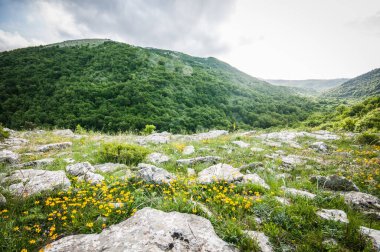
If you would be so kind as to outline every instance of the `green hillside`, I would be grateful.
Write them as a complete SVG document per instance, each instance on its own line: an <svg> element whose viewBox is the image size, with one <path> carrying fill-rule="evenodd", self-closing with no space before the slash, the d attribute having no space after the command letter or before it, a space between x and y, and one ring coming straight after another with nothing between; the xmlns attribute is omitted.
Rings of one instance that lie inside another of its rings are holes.
<svg viewBox="0 0 380 252"><path fill-rule="evenodd" d="M39 127L64 127L73 128L78 124L88 129L109 131L140 130L147 124L155 124L158 130L183 131L194 131L207 128L227 128L236 125L241 128L256 127L264 128L282 125L292 125L306 118L316 105L305 99L293 95L293 91L287 88L274 86L245 74L229 65L214 58L199 58L172 51L138 47L106 40L80 40L60 43L47 46L33 47L0 53L0 122L9 127L17 129Z"/></svg>
<svg viewBox="0 0 380 252"><path fill-rule="evenodd" d="M308 90L310 92L314 91L314 93L323 91L337 86L349 80L350 79L341 78L337 78L339 79L318 79L296 80L288 80L276 79L272 79L264 80L271 84L275 85L293 87L300 88Z"/></svg>
<svg viewBox="0 0 380 252"><path fill-rule="evenodd" d="M350 80L337 87L330 90L325 94L330 97L349 98L360 98L378 95L380 94L380 67Z"/></svg>

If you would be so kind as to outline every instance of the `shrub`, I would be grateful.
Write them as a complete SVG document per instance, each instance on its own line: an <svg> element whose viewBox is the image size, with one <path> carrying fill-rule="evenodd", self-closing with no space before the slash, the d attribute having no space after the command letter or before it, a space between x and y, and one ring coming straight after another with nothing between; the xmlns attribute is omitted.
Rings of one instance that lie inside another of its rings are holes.
<svg viewBox="0 0 380 252"><path fill-rule="evenodd" d="M125 144L115 143L107 143L102 146L100 153L100 157L101 161L110 162L122 163L127 165L136 164L142 161L146 156L149 152L149 150L143 147L136 145Z"/></svg>
<svg viewBox="0 0 380 252"><path fill-rule="evenodd" d="M86 132L86 130L79 124L78 124L75 129L75 132L79 134L85 134Z"/></svg>
<svg viewBox="0 0 380 252"><path fill-rule="evenodd" d="M378 135L370 133L365 132L357 136L356 141L360 144L366 144L373 145L380 144L380 137Z"/></svg>
<svg viewBox="0 0 380 252"><path fill-rule="evenodd" d="M156 127L153 125L145 125L145 127L143 131L143 133L147 135L150 134L151 134L155 131Z"/></svg>
<svg viewBox="0 0 380 252"><path fill-rule="evenodd" d="M9 137L9 132L4 130L2 126L0 124L0 140L4 140L4 139Z"/></svg>

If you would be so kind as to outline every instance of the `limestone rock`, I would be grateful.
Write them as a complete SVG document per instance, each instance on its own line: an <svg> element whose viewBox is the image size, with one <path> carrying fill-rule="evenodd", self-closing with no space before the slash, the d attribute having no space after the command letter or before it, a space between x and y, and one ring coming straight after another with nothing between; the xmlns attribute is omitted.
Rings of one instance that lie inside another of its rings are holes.
<svg viewBox="0 0 380 252"><path fill-rule="evenodd" d="M187 155L189 155L195 152L195 150L194 146L190 145L186 146L185 147L183 150L182 154Z"/></svg>
<svg viewBox="0 0 380 252"><path fill-rule="evenodd" d="M81 180L85 180L86 182L90 182L92 185L102 183L100 182L104 180L104 178L102 175L94 173L95 169L89 162L81 162L83 163L78 163L66 166L66 171L70 174L74 176L76 176Z"/></svg>
<svg viewBox="0 0 380 252"><path fill-rule="evenodd" d="M154 133L147 136L141 137L137 139L137 141L138 143L143 145L148 143L159 144L164 144L170 142L172 134L167 132L163 132L159 133Z"/></svg>
<svg viewBox="0 0 380 252"><path fill-rule="evenodd" d="M119 169L124 169L128 167L124 164L114 163L103 163L105 164L100 164L94 165L94 167L95 171L100 172L106 173L110 173L115 171Z"/></svg>
<svg viewBox="0 0 380 252"><path fill-rule="evenodd" d="M196 174L195 170L191 168L187 168L187 172L188 176L195 176Z"/></svg>
<svg viewBox="0 0 380 252"><path fill-rule="evenodd" d="M326 176L315 176L311 177L310 181L314 183L317 183L319 187L326 188L333 190L340 191L359 191L359 188L351 181L342 176L334 175L333 175L325 177Z"/></svg>
<svg viewBox="0 0 380 252"><path fill-rule="evenodd" d="M151 162L155 164L158 164L166 162L170 160L171 159L167 156L161 153L155 152L150 154L149 154L147 158L149 162Z"/></svg>
<svg viewBox="0 0 380 252"><path fill-rule="evenodd" d="M247 174L243 176L242 183L249 183L256 184L266 189L270 189L269 185L257 174Z"/></svg>
<svg viewBox="0 0 380 252"><path fill-rule="evenodd" d="M12 194L20 196L29 196L43 191L57 189L59 188L65 190L69 188L71 184L64 171L50 171L44 170L27 169L23 170L17 170L13 172L10 176L4 178L1 182L10 182L9 190ZM16 183L11 184L14 180Z"/></svg>
<svg viewBox="0 0 380 252"><path fill-rule="evenodd" d="M233 141L232 143L240 147L241 148L247 148L251 145L250 144L242 141Z"/></svg>
<svg viewBox="0 0 380 252"><path fill-rule="evenodd" d="M264 167L264 164L261 162L254 162L252 163L240 166L238 169L240 170L249 169L256 169L262 167Z"/></svg>
<svg viewBox="0 0 380 252"><path fill-rule="evenodd" d="M365 193L352 191L353 192L348 192L342 193L346 203L350 205L354 208L358 210L362 211L366 213L379 213L380 211L380 200L378 197L368 194Z"/></svg>
<svg viewBox="0 0 380 252"><path fill-rule="evenodd" d="M137 176L148 182L152 182L160 184L163 183L169 183L174 179L177 177L171 173L170 173L164 169L149 164L139 163L138 166L139 170L137 174Z"/></svg>
<svg viewBox="0 0 380 252"><path fill-rule="evenodd" d="M0 153L0 163L8 163L13 164L18 162L19 160L19 156L18 154L13 152L9 150L1 150Z"/></svg>
<svg viewBox="0 0 380 252"><path fill-rule="evenodd" d="M237 169L227 164L220 163L205 169L198 173L198 182L201 183L210 183L220 181L233 182L242 180L244 175L240 173L241 172Z"/></svg>
<svg viewBox="0 0 380 252"><path fill-rule="evenodd" d="M196 134L191 135L189 136L185 136L184 139L188 141L198 141L210 139L216 138L223 135L227 135L228 133L228 131L224 130L212 130L212 131Z"/></svg>
<svg viewBox="0 0 380 252"><path fill-rule="evenodd" d="M318 211L317 212L316 214L322 218L327 220L331 220L345 223L349 223L349 221L345 212L341 210L331 209L322 209Z"/></svg>
<svg viewBox="0 0 380 252"><path fill-rule="evenodd" d="M376 250L380 251L380 231L378 230L372 229L365 227L361 226L360 228L360 232L364 235L370 238L373 244L373 248Z"/></svg>
<svg viewBox="0 0 380 252"><path fill-rule="evenodd" d="M52 133L57 136L70 137L74 137L74 132L72 130L68 129L62 129L60 130L54 130Z"/></svg>
<svg viewBox="0 0 380 252"><path fill-rule="evenodd" d="M100 252L123 251L143 252L148 251L168 251L179 252L183 251L194 252L204 251L223 252L228 252L237 251L237 249L220 239L216 234L209 220L195 215L175 212L171 212L167 213L147 207L138 211L130 218L118 224L109 227L98 234L78 235L67 236L50 244L44 248L44 252L64 252L68 251L75 252L89 251Z"/></svg>
<svg viewBox="0 0 380 252"><path fill-rule="evenodd" d="M285 166L291 166L303 164L306 162L299 156L295 155L289 155L287 156L283 156L282 159L282 164Z"/></svg>
<svg viewBox="0 0 380 252"><path fill-rule="evenodd" d="M281 174L276 174L275 177L277 179L287 179L292 177L292 175L288 173L279 173Z"/></svg>
<svg viewBox="0 0 380 252"><path fill-rule="evenodd" d="M251 231L245 230L244 233L248 235L251 239L256 240L261 252L272 252L273 250L273 249L268 237L262 232L255 231Z"/></svg>
<svg viewBox="0 0 380 252"><path fill-rule="evenodd" d="M2 206L6 204L6 202L7 202L5 197L0 193L0 206Z"/></svg>
<svg viewBox="0 0 380 252"><path fill-rule="evenodd" d="M289 200L289 199L282 197L275 196L274 198L280 203L284 205L290 205L291 203Z"/></svg>
<svg viewBox="0 0 380 252"><path fill-rule="evenodd" d="M60 150L68 148L72 146L72 143L70 142L64 142L60 143L56 143L44 145L38 146L36 149L36 151L43 152L47 152L51 150Z"/></svg>
<svg viewBox="0 0 380 252"><path fill-rule="evenodd" d="M300 190L293 188L289 188L282 186L281 189L285 192L283 193L295 196L301 196L309 199L313 199L317 196L316 195L306 191Z"/></svg>
<svg viewBox="0 0 380 252"><path fill-rule="evenodd" d="M44 158L46 159L35 160L20 164L15 166L15 167L19 168L30 167L41 167L53 163L55 159L53 158Z"/></svg>
<svg viewBox="0 0 380 252"><path fill-rule="evenodd" d="M257 147L252 147L250 150L254 152L260 152L264 151L264 149Z"/></svg>
<svg viewBox="0 0 380 252"><path fill-rule="evenodd" d="M323 142L315 142L311 144L310 147L311 148L317 151L318 152L320 152L324 153L328 152L329 147Z"/></svg>
<svg viewBox="0 0 380 252"><path fill-rule="evenodd" d="M197 163L214 163L220 160L221 158L217 156L205 156L203 157L198 157L186 159L181 159L177 160L177 164L182 165L193 165Z"/></svg>

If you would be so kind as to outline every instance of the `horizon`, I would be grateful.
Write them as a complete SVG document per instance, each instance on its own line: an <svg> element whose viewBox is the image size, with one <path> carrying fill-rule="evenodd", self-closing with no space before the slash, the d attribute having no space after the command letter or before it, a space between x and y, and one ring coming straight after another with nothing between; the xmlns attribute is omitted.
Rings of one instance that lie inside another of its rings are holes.
<svg viewBox="0 0 380 252"><path fill-rule="evenodd" d="M148 47L176 51L198 57L215 57L254 77L266 80L300 80L353 78L380 67L380 28L380 1L368 0L364 6L362 1L324 0L316 2L297 0L289 0L280 3L270 0L265 2L240 0L228 1L194 1L190 3L185 1L125 1L113 0L110 5L100 1L66 1L56 0L16 1L0 0L0 52L19 48L57 43L68 40L87 39L94 37L104 37L112 40L142 47Z"/></svg>

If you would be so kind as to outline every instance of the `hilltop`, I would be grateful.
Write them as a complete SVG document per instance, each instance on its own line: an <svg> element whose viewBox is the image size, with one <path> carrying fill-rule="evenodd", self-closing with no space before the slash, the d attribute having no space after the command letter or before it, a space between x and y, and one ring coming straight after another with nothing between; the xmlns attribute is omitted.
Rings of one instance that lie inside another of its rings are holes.
<svg viewBox="0 0 380 252"><path fill-rule="evenodd" d="M294 87L303 89L308 90L311 92L313 91L316 93L324 91L332 88L342 84L343 83L349 80L350 79L343 78L340 78L336 79L314 79L298 80L294 80L272 79L265 79L265 81L274 85L283 86Z"/></svg>
<svg viewBox="0 0 380 252"><path fill-rule="evenodd" d="M113 132L131 130L140 130L147 124L155 124L159 130L194 132L198 130L214 128L245 128L254 127L265 128L273 126L294 125L307 118L308 114L316 108L315 103L296 95L291 89L274 86L266 82L250 76L215 58L204 58L194 57L178 52L149 48L144 48L102 39L69 41L50 45L20 49L0 53L0 122L9 128L26 129L37 127L62 127L74 129L79 123L83 128Z"/></svg>

